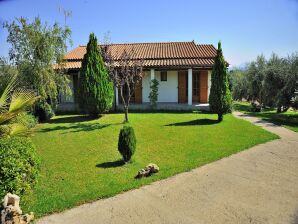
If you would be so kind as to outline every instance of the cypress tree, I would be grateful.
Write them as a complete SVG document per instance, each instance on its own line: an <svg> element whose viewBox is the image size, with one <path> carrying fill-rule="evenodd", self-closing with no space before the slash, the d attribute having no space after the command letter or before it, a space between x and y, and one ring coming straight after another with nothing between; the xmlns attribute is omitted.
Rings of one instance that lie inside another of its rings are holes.
<svg viewBox="0 0 298 224"><path fill-rule="evenodd" d="M226 63L224 59L221 46L221 42L218 43L217 55L216 55L214 64L211 77L211 87L209 99L210 109L211 112L218 114L218 120L219 122L223 120L223 115L226 113L231 112L232 99L231 94L229 89L229 85L227 71Z"/></svg>
<svg viewBox="0 0 298 224"><path fill-rule="evenodd" d="M114 93L113 84L109 76L101 54L100 48L98 47L97 38L92 32L89 37L89 40L86 53L83 58L79 81L79 105L81 110L86 113L93 116L97 116L102 113L108 111L112 106Z"/></svg>

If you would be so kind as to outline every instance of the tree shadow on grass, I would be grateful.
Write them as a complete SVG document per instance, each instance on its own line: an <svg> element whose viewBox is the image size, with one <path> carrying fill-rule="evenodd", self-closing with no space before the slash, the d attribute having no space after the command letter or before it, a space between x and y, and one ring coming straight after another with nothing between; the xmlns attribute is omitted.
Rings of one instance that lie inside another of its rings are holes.
<svg viewBox="0 0 298 224"><path fill-rule="evenodd" d="M78 123L76 124L64 126L57 126L50 128L44 128L39 131L42 132L47 132L64 130L67 131L62 134L64 134L72 132L73 133L78 132L82 132L98 130L102 129L106 127L110 126L110 124L107 124L91 123L92 124L88 123L86 124L82 123Z"/></svg>
<svg viewBox="0 0 298 224"><path fill-rule="evenodd" d="M207 125L218 124L218 121L217 120L205 119L198 119L196 120L188 121L184 122L180 122L164 125L167 126L188 126L203 125Z"/></svg>
<svg viewBox="0 0 298 224"><path fill-rule="evenodd" d="M69 116L58 118L51 119L48 123L54 124L63 123L73 123L89 121L94 120L99 118L90 117L92 116L80 115L76 115L74 116Z"/></svg>
<svg viewBox="0 0 298 224"><path fill-rule="evenodd" d="M117 161L108 162L104 162L96 165L96 167L101 168L105 168L103 169L109 168L113 168L122 166L126 163L122 160L115 160Z"/></svg>

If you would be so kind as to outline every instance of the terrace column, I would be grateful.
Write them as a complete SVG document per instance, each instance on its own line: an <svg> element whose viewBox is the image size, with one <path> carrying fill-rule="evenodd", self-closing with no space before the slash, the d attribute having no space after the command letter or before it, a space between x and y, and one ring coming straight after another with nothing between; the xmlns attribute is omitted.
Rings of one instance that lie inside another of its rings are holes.
<svg viewBox="0 0 298 224"><path fill-rule="evenodd" d="M150 72L151 76L151 80L155 79L155 69L151 69Z"/></svg>
<svg viewBox="0 0 298 224"><path fill-rule="evenodd" d="M118 89L115 85L115 102L116 100L115 104L117 108L119 104L118 92Z"/></svg>
<svg viewBox="0 0 298 224"><path fill-rule="evenodd" d="M190 69L192 68L188 69L188 105L192 105L192 69Z"/></svg>

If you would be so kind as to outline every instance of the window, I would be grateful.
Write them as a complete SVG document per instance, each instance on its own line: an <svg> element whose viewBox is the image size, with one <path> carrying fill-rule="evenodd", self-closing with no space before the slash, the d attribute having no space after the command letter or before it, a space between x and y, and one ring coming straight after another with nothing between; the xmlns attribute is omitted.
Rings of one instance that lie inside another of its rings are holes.
<svg viewBox="0 0 298 224"><path fill-rule="evenodd" d="M163 81L167 81L167 71L161 71L160 76L160 80Z"/></svg>
<svg viewBox="0 0 298 224"><path fill-rule="evenodd" d="M198 72L194 72L193 75L193 96L199 96L200 92L199 85L200 87L200 73Z"/></svg>

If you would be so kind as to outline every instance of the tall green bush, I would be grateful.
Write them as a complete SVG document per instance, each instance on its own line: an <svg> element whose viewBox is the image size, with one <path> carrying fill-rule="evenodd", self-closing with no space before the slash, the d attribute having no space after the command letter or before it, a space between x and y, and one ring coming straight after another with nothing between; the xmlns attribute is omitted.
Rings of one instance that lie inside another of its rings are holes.
<svg viewBox="0 0 298 224"><path fill-rule="evenodd" d="M218 120L219 122L223 120L223 115L226 113L231 112L232 100L231 94L229 88L229 83L228 79L226 63L223 56L221 45L220 41L218 44L217 54L215 58L215 62L213 68L211 78L211 87L209 99L210 109L211 112L219 114L218 115Z"/></svg>
<svg viewBox="0 0 298 224"><path fill-rule="evenodd" d="M82 65L80 73L79 88L79 105L82 110L90 115L98 115L109 110L112 106L114 93L113 83L110 78L103 60L100 49L98 45L96 36L92 32L89 37L89 41L87 47L87 51L83 58Z"/></svg>
<svg viewBox="0 0 298 224"><path fill-rule="evenodd" d="M124 126L120 131L119 136L118 146L118 150L121 154L125 163L130 161L132 156L135 152L136 148L136 139L135 135L134 130L132 127L128 126Z"/></svg>
<svg viewBox="0 0 298 224"><path fill-rule="evenodd" d="M151 79L150 87L150 91L149 95L150 105L152 108L156 108L157 104L158 96L158 89L159 83L157 79L153 79L152 81Z"/></svg>
<svg viewBox="0 0 298 224"><path fill-rule="evenodd" d="M39 161L37 157L35 148L33 144L30 139L22 137L14 137L10 138L4 138L0 139L0 198L3 198L6 193L13 193L21 195L29 191L33 188L37 178L39 171Z"/></svg>

